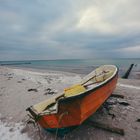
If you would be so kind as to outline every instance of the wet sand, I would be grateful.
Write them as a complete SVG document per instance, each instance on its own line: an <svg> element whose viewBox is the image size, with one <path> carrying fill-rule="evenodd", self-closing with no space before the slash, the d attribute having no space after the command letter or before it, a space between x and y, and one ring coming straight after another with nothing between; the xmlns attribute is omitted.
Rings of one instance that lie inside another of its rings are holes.
<svg viewBox="0 0 140 140"><path fill-rule="evenodd" d="M40 139L45 140L50 139L54 140L55 136L49 133L45 133L41 130L41 136L39 135L39 131L37 127L35 127L31 124L26 125L26 121L28 118L25 110L28 107L45 99L48 99L59 94L61 94L64 88L79 82L83 76L78 74L63 72L43 70L29 69L10 68L4 67L0 67L0 134L1 140L8 139L12 139L14 140L19 139L23 140L25 139L34 140L38 140ZM120 94L124 95L124 99L119 99L113 97L109 98L108 102L114 102L110 107L109 113L103 106L91 117L96 121L102 122L121 128L125 129L125 135L123 136L92 127L88 125L84 124L65 136L64 138L57 138L59 139L92 140L137 140L140 138L140 122L137 120L140 119L140 79L135 75L140 74L140 72L130 74L131 78L135 76L138 78L125 80L123 79L119 79L118 84L114 93L116 94ZM52 92L49 95L46 89L50 88ZM129 105L123 105L119 102L127 102ZM114 118L109 114L114 114Z"/></svg>

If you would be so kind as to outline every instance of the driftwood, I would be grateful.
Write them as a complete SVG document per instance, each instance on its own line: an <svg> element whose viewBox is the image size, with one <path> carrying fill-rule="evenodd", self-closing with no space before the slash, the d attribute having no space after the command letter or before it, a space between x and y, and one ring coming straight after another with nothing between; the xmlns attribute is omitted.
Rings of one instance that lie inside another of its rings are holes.
<svg viewBox="0 0 140 140"><path fill-rule="evenodd" d="M138 122L140 122L140 119L135 120Z"/></svg>
<svg viewBox="0 0 140 140"><path fill-rule="evenodd" d="M33 88L29 89L28 90L29 93L31 91L38 92L38 90Z"/></svg>
<svg viewBox="0 0 140 140"><path fill-rule="evenodd" d="M124 129L118 128L113 126L107 125L109 124L105 124L98 122L96 122L90 119L88 119L87 122L89 125L95 127L108 131L122 135L126 134L124 133Z"/></svg>
<svg viewBox="0 0 140 140"><path fill-rule="evenodd" d="M116 94L112 94L111 97L122 98L124 98L124 95Z"/></svg>
<svg viewBox="0 0 140 140"><path fill-rule="evenodd" d="M120 105L129 106L130 104L124 101L119 102Z"/></svg>
<svg viewBox="0 0 140 140"><path fill-rule="evenodd" d="M53 92L51 88L48 88L44 91L47 91L43 94L45 95L50 94L56 94L56 92L54 90Z"/></svg>

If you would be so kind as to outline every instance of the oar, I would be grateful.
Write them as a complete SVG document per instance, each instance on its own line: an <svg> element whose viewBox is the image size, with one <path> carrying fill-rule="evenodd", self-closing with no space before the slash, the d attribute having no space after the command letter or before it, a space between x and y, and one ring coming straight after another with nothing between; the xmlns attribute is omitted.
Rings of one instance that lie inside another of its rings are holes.
<svg viewBox="0 0 140 140"><path fill-rule="evenodd" d="M83 83L80 85L83 85L90 81L91 80L96 77L96 75L94 76Z"/></svg>
<svg viewBox="0 0 140 140"><path fill-rule="evenodd" d="M85 84L92 79L98 76L96 74L95 76L91 78L82 84L85 88L86 87L92 85L96 83L100 83L102 81L97 81L97 80L94 82L90 83L86 85L83 84ZM107 73L111 71L103 71L103 73ZM102 74L98 75L99 76Z"/></svg>
<svg viewBox="0 0 140 140"><path fill-rule="evenodd" d="M95 70L95 76L92 77L80 85L84 85L85 84L94 78L97 77L96 72ZM99 76L103 74L103 73L107 73L111 71L105 71L103 70L101 74L97 75Z"/></svg>

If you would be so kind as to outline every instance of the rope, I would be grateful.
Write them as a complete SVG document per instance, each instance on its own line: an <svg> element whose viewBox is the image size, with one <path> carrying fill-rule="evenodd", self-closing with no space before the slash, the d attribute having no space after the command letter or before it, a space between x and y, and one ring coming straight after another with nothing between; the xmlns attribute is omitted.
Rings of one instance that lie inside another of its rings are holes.
<svg viewBox="0 0 140 140"><path fill-rule="evenodd" d="M58 122L58 126L59 126L61 121L63 117L63 116L68 114L68 112L63 112L59 117ZM58 130L60 128L57 128L55 136L55 140L57 140Z"/></svg>
<svg viewBox="0 0 140 140"><path fill-rule="evenodd" d="M41 134L41 131L39 126L37 122L36 124L38 131L40 139L40 140L44 139L43 138Z"/></svg>

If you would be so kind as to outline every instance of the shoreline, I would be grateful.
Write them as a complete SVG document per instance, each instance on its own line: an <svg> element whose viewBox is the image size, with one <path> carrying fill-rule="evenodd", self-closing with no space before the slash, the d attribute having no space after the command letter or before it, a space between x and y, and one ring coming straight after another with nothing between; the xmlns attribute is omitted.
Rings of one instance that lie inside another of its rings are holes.
<svg viewBox="0 0 140 140"><path fill-rule="evenodd" d="M77 68L73 67L69 68L70 67L64 68L65 67L60 68L62 67L54 68L47 68L43 67L45 68L41 67L42 68L36 67L32 67L28 66L30 67L22 66L15 66L12 65L8 66L0 66L2 67L15 68L19 69L32 70L45 72L43 71L50 71L59 72L70 73L82 75L85 75L89 73L96 68L97 68L97 66L93 66L88 69L86 68L88 67L83 67L79 68L75 67Z"/></svg>
<svg viewBox="0 0 140 140"><path fill-rule="evenodd" d="M87 67L85 70L82 70L82 68L76 69L73 68L69 69L70 68L64 69L52 69L54 68L50 69L42 68L26 67L22 66L24 67L19 66L21 67L15 66L0 66L1 67L5 67L9 68L20 69L32 71L37 72L44 72L42 73L49 72L53 72L67 74L72 74L76 75L75 74L80 76L82 77L86 75L92 71L96 68L98 68L94 66L88 70L87 71ZM140 70L137 70L133 68L132 71L131 71L129 76L128 79L136 79L140 80ZM127 68L119 68L119 77L121 78L128 69L129 67Z"/></svg>
<svg viewBox="0 0 140 140"><path fill-rule="evenodd" d="M1 130L0 135L4 139L5 138L9 139L12 134L14 139L16 134L21 138L21 140L27 139L32 140L38 140L39 138L38 130L31 125L26 125L27 116L26 112L26 108L43 100L47 99L62 93L63 89L79 82L84 75L66 72L58 71L45 70L26 68L21 68L0 66L0 107L1 105L0 112L0 128ZM140 84L140 80L136 79L119 79L116 89L113 93L124 95L126 97L122 101L128 102L131 106L120 106L119 104L113 105L111 112L115 114L116 118L111 120L112 117L102 110L102 115L98 112L93 115L93 118L98 121L98 120L121 127L126 129L126 134L124 137L104 131L98 129L92 128L89 126L82 125L78 130L71 133L67 135L67 140L74 139L92 139L101 139L105 136L103 140L107 140L113 138L113 140L121 139L128 139L126 140L136 139L140 137L139 130L140 132L139 122L135 122L140 116L140 103L139 101L140 97L139 93L140 89L138 88ZM45 134L42 130L43 139L41 140L50 139L54 140L55 136L49 133ZM51 89L53 94L47 94L47 88ZM112 99L110 100L114 102L118 102L120 100ZM8 128L4 127L8 126Z"/></svg>
<svg viewBox="0 0 140 140"><path fill-rule="evenodd" d="M48 72L61 73L68 75L79 75L83 76L87 74L86 73L82 74L81 74L77 72L78 73L67 71L61 70L59 70L55 69L57 70L43 68L37 68L29 67L25 67L11 66L0 66L1 67L9 68L14 69L18 69L30 71L35 72L45 73Z"/></svg>

